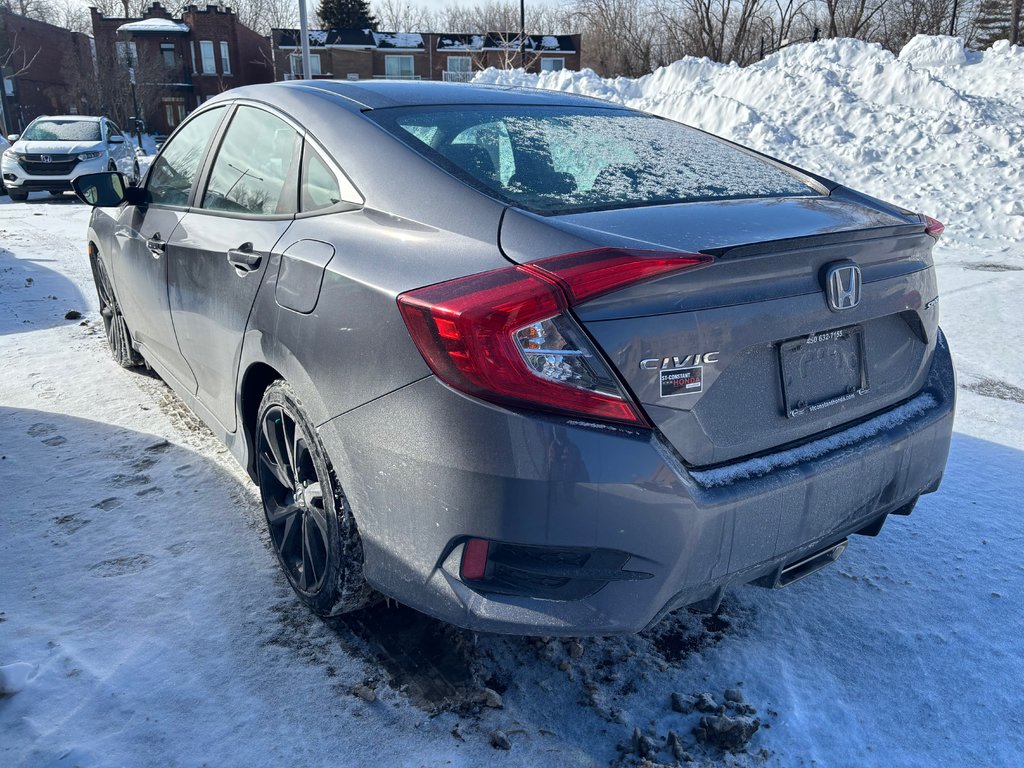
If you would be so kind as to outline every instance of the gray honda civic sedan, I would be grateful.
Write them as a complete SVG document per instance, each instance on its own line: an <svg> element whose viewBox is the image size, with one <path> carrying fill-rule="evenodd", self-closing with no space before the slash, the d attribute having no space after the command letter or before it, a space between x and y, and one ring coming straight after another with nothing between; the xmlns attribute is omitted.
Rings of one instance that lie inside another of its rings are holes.
<svg viewBox="0 0 1024 768"><path fill-rule="evenodd" d="M950 443L955 389L949 350L938 326L938 298L931 254L942 224L681 124L600 101L553 92L456 84L317 81L239 87L203 104L170 137L139 187L112 173L78 177L75 191L94 207L87 243L111 351L120 365L152 367L228 446L260 488L273 548L290 583L309 608L323 616L355 610L383 594L464 628L523 634L586 635L637 632L680 605L710 608L734 585L786 586L836 559L852 534L877 535L889 514L905 515L940 483Z"/></svg>

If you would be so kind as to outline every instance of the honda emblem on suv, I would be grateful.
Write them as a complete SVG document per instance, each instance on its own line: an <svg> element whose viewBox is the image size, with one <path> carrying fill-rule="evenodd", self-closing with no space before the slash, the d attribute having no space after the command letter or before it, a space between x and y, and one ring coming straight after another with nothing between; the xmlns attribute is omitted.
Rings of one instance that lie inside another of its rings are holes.
<svg viewBox="0 0 1024 768"><path fill-rule="evenodd" d="M850 262L840 262L828 266L825 275L825 290L829 309L835 312L854 308L859 305L861 297L861 270L857 265Z"/></svg>
<svg viewBox="0 0 1024 768"><path fill-rule="evenodd" d="M51 155L45 154L41 154L40 157L41 162L46 163L51 163L52 159Z"/></svg>

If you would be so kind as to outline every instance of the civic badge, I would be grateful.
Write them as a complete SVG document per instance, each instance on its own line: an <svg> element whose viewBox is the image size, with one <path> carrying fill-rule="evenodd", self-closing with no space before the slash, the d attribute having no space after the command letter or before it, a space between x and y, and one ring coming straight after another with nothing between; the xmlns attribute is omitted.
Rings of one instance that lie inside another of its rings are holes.
<svg viewBox="0 0 1024 768"><path fill-rule="evenodd" d="M857 307L860 303L862 279L860 267L852 262L837 262L827 266L824 275L825 290L828 306L831 311L837 312Z"/></svg>

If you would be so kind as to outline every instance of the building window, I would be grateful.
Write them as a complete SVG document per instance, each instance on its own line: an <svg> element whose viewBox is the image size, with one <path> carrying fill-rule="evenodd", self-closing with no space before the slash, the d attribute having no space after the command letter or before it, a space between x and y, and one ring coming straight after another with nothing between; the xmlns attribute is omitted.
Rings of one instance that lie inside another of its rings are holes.
<svg viewBox="0 0 1024 768"><path fill-rule="evenodd" d="M124 42L118 41L116 44L116 51L118 60L124 67L137 67L138 60L137 51L137 47L135 42Z"/></svg>
<svg viewBox="0 0 1024 768"><path fill-rule="evenodd" d="M471 57L455 56L447 56L447 67L448 71L452 72L469 73L473 70Z"/></svg>
<svg viewBox="0 0 1024 768"><path fill-rule="evenodd" d="M220 41L220 52L222 71L226 76L232 74L229 53L228 41Z"/></svg>
<svg viewBox="0 0 1024 768"><path fill-rule="evenodd" d="M195 45L193 41L189 43L190 48L191 60L191 64L192 74L197 74Z"/></svg>
<svg viewBox="0 0 1024 768"><path fill-rule="evenodd" d="M161 43L160 48L163 65L168 68L173 68L175 65L175 56L174 45L171 43Z"/></svg>
<svg viewBox="0 0 1024 768"><path fill-rule="evenodd" d="M387 55L385 58L385 77L388 79L415 79L414 58L412 55Z"/></svg>
<svg viewBox="0 0 1024 768"><path fill-rule="evenodd" d="M289 58L291 74L296 78L302 78L302 58L301 54L291 54ZM310 56L310 73L314 76L322 74L321 67L321 60L320 55L311 53Z"/></svg>
<svg viewBox="0 0 1024 768"><path fill-rule="evenodd" d="M559 71L565 69L565 62L564 58L541 58L541 71Z"/></svg>
<svg viewBox="0 0 1024 768"><path fill-rule="evenodd" d="M202 74L216 74L216 68L214 56L214 46L212 41L204 40L200 42L200 50L202 65Z"/></svg>
<svg viewBox="0 0 1024 768"><path fill-rule="evenodd" d="M162 101L165 122L168 130L172 130L184 120L186 114L185 109L185 101L183 97L166 97Z"/></svg>

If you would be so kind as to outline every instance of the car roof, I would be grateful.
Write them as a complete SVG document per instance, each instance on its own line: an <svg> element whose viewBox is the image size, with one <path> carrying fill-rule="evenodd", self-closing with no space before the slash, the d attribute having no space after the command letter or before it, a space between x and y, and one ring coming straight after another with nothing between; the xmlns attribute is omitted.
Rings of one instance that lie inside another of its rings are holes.
<svg viewBox="0 0 1024 768"><path fill-rule="evenodd" d="M228 92L223 96L263 99L272 99L274 93L286 88L290 92L335 96L360 109L377 109L397 107L460 104L502 104L625 108L598 99L560 92L531 88L428 81L376 80L347 81L318 79L314 80L297 80L241 87Z"/></svg>
<svg viewBox="0 0 1024 768"><path fill-rule="evenodd" d="M98 116L68 115L40 115L35 119L48 120L65 120L81 122L98 122L103 120L105 118Z"/></svg>

